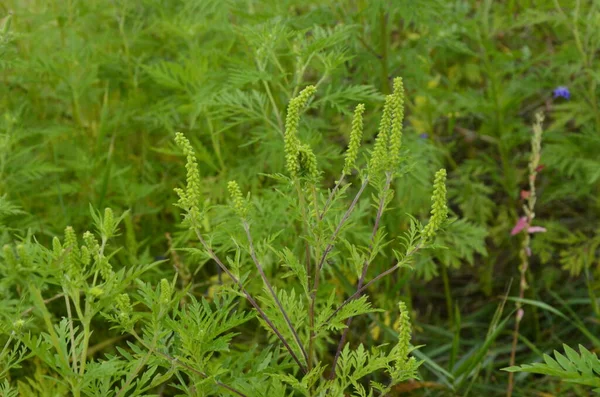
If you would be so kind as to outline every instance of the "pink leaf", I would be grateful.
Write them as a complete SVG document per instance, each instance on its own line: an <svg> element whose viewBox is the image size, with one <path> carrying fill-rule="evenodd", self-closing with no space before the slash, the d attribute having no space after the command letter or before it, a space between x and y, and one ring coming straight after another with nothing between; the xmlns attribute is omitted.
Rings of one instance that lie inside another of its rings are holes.
<svg viewBox="0 0 600 397"><path fill-rule="evenodd" d="M524 228L528 226L527 217L521 217L519 219L514 227L511 232L511 235L515 235L521 232Z"/></svg>
<svg viewBox="0 0 600 397"><path fill-rule="evenodd" d="M517 319L516 317L517 322L520 322L521 321L523 317L525 312L524 311L523 309L519 309L517 312Z"/></svg>

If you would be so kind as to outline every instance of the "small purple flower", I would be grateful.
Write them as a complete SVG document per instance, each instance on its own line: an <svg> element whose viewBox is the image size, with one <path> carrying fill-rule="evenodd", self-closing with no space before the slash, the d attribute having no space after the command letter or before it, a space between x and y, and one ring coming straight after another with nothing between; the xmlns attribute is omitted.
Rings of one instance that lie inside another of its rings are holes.
<svg viewBox="0 0 600 397"><path fill-rule="evenodd" d="M427 139L429 135L427 133L423 133L418 136L422 139Z"/></svg>
<svg viewBox="0 0 600 397"><path fill-rule="evenodd" d="M568 100L570 99L570 92L568 88L564 86L560 86L553 90L553 97L556 98L560 97L564 98Z"/></svg>

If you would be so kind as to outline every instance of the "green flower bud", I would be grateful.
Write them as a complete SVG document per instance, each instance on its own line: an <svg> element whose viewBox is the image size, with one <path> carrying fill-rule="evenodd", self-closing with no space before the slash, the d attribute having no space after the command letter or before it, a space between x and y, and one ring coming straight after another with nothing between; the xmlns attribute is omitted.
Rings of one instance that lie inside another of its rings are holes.
<svg viewBox="0 0 600 397"><path fill-rule="evenodd" d="M25 321L21 319L17 319L13 324L13 328L14 332L18 332L17 333L21 331L25 324Z"/></svg>
<svg viewBox="0 0 600 397"><path fill-rule="evenodd" d="M345 157L345 161L343 171L343 175L350 175L357 159L363 133L363 114L365 110L364 104L358 104L355 110L352 122L352 126L348 148Z"/></svg>
<svg viewBox="0 0 600 397"><path fill-rule="evenodd" d="M102 227L103 229L103 234L108 238L112 237L115 229L114 214L111 208L105 208Z"/></svg>
<svg viewBox="0 0 600 397"><path fill-rule="evenodd" d="M115 305L117 309L123 313L124 313L128 314L132 312L132 307L130 302L130 298L128 294L124 293L117 296L115 300Z"/></svg>
<svg viewBox="0 0 600 397"><path fill-rule="evenodd" d="M90 257L90 264L92 259L99 261L100 252L100 247L99 243L95 237L91 232L87 231L83 234L84 243L88 250ZM85 254L82 253L82 261L85 265L84 256Z"/></svg>
<svg viewBox="0 0 600 397"><path fill-rule="evenodd" d="M172 292L172 288L169 282L165 279L161 279L160 286L160 303L165 305L169 303L171 299Z"/></svg>
<svg viewBox="0 0 600 397"><path fill-rule="evenodd" d="M81 262L84 266L88 266L91 262L91 255L86 245L82 246L80 250L81 252Z"/></svg>
<svg viewBox="0 0 600 397"><path fill-rule="evenodd" d="M426 240L434 237L436 233L447 218L448 212L446 197L446 188L445 184L446 178L446 169L441 169L435 174L434 189L432 197L432 204L431 217L429 222L423 230L422 235Z"/></svg>
<svg viewBox="0 0 600 397"><path fill-rule="evenodd" d="M228 188L231 198L233 202L233 207L238 216L242 218L246 218L247 214L247 204L244 199L241 192L239 185L236 181L229 181L228 184Z"/></svg>
<svg viewBox="0 0 600 397"><path fill-rule="evenodd" d="M59 238L55 236L52 241L53 251L54 257L57 258L62 254L63 249Z"/></svg>
<svg viewBox="0 0 600 397"><path fill-rule="evenodd" d="M67 252L65 260L65 272L71 279L75 279L80 273L80 252L78 246L78 241L75 232L71 226L65 227L64 236L64 247Z"/></svg>
<svg viewBox="0 0 600 397"><path fill-rule="evenodd" d="M102 277L105 281L107 281L111 278L114 273L107 257L102 256L98 261L97 263L98 269Z"/></svg>
<svg viewBox="0 0 600 397"><path fill-rule="evenodd" d="M93 297L96 298L100 296L104 293L104 290L101 288L97 286L95 286L89 290L89 294Z"/></svg>
<svg viewBox="0 0 600 397"><path fill-rule="evenodd" d="M118 312L118 317L121 322L122 326L127 329L131 328L133 324L132 325L131 315L133 311L133 308L130 302L130 299L128 295L124 293L116 297L115 302L115 306Z"/></svg>

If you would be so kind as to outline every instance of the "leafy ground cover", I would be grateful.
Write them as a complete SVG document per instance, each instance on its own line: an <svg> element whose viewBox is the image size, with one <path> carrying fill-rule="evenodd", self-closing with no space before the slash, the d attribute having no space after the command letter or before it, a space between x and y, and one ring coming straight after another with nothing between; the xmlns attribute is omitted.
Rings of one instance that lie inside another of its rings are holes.
<svg viewBox="0 0 600 397"><path fill-rule="evenodd" d="M0 4L0 292L0 394L4 396L267 395L444 395L587 396L600 386L599 336L600 204L600 124L599 93L600 3L596 0L450 1L442 0L350 1L192 0L84 1L8 0Z"/></svg>

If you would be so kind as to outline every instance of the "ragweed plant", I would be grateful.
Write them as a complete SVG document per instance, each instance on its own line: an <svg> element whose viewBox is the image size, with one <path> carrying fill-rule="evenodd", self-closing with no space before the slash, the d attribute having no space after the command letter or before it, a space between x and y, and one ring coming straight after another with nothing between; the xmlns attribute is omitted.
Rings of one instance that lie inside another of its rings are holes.
<svg viewBox="0 0 600 397"><path fill-rule="evenodd" d="M351 186L338 183L328 194L321 193L317 159L310 147L301 140L299 129L302 112L316 91L311 85L290 101L286 122L285 152L288 175L270 175L281 184L280 188L296 194L295 205L289 209L299 224L301 244L289 247L281 246L272 238L257 245L254 241L252 202L246 199L235 181L228 182L233 212L238 216L243 238L234 230L228 232L236 246L224 258L210 242L212 237L203 233L202 218L207 215L199 209L203 198L198 194L196 162L187 139L178 132L175 140L186 156L188 173L186 186L176 190L179 197L178 206L184 210L184 223L200 241L200 251L209 256L232 282L222 293L243 298L252 309L263 328L273 336L271 360L285 366L289 370L266 374L261 390L272 394L276 391L288 390L308 396L332 395L341 396L349 393L360 396L388 393L395 384L414 378L420 363L412 356L410 321L406 305L400 301L400 333L396 346L390 350L384 346L352 346L347 341L353 317L376 312L365 294L369 287L385 276L408 265L419 250L428 247L436 233L446 223L447 211L445 196L445 170L438 171L434 185L432 217L425 227L415 220L402 245L387 239L381 227L381 219L387 210L392 195L391 182L399 173L404 94L402 79L394 80L394 91L386 98L383 116L375 145L366 167L355 170L362 182L351 203L344 208L342 197ZM353 215L363 194L370 184L374 191L376 213L370 240L350 242L345 234L353 222ZM331 281L329 261L332 257L342 258L350 272L358 276L356 292L344 298ZM354 170L362 133L362 115L365 105L358 105L355 112L343 176L349 175ZM397 246L397 262L382 273L369 277L369 266L389 243ZM287 267L287 287L276 288L266 275L264 263L270 260L269 253L279 258L280 273ZM241 395L260 395L245 381L231 373L231 379L238 379L234 386ZM174 345L166 348L175 352L166 353L184 362L198 358L181 354L181 349ZM345 252L335 247L352 246L355 258L343 259ZM337 347L336 354L331 358L327 353L330 347ZM259 279L263 290L253 287Z"/></svg>
<svg viewBox="0 0 600 397"><path fill-rule="evenodd" d="M50 249L45 248L35 242L31 236L15 245L4 245L0 265L3 281L1 286L7 306L3 311L0 330L5 341L0 357L0 375L5 385L4 393L17 392L21 395L38 395L23 381L10 382L14 375L21 372L25 362L35 358L37 386L56 395L100 395L106 391L109 395L124 395L134 388L145 390L159 378L136 379L136 375L143 367L138 361L112 357L97 361L93 357L95 350L104 343L112 344L115 340L99 341L92 334L102 335L103 331L94 323L103 317L113 318L112 313L115 302L120 324L131 329L135 317L125 291L144 273L154 267L156 263L117 269L113 267L116 250L110 247L110 242L118 233L118 225L127 214L118 217L108 208L101 214L92 209L91 214L97 229L96 234L89 231L79 235L71 226L65 229L63 239L54 238ZM55 318L55 313L61 313L61 318Z"/></svg>

